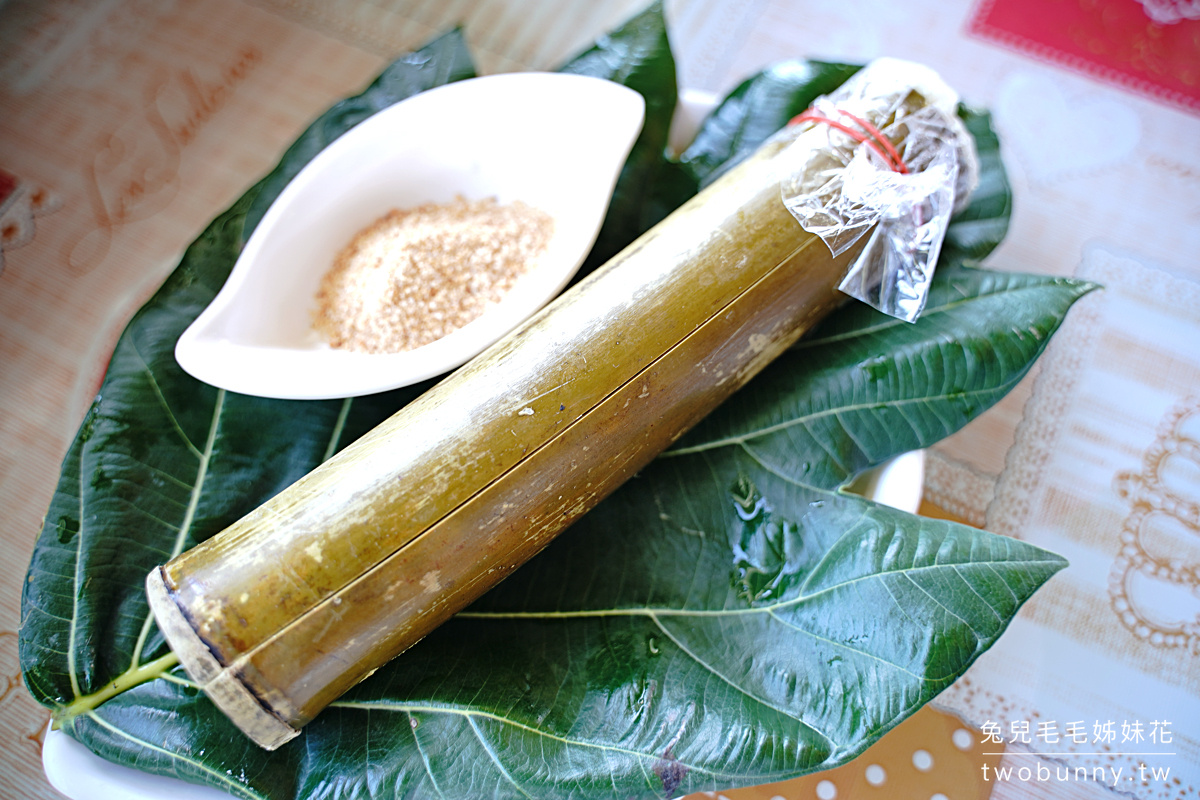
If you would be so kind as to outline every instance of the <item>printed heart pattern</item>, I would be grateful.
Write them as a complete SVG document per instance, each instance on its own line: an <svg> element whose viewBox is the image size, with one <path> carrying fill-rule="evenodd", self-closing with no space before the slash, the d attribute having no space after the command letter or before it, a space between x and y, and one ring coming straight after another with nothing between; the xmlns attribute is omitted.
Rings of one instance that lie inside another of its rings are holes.
<svg viewBox="0 0 1200 800"><path fill-rule="evenodd" d="M1131 108L1116 100L1097 96L1069 98L1056 82L1041 75L1018 73L1008 78L1001 87L995 108L997 125L1032 182L1043 184L1092 174L1119 164L1134 153L1141 139L1141 125L1138 116Z"/></svg>

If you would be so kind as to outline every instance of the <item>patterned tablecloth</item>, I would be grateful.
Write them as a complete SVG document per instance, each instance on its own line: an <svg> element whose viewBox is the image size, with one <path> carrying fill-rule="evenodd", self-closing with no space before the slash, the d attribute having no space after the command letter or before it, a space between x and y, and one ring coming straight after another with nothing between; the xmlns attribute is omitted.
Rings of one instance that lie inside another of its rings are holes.
<svg viewBox="0 0 1200 800"><path fill-rule="evenodd" d="M666 5L683 86L721 93L769 61L806 56L858 62L884 54L926 62L944 74L969 101L992 108L1016 194L1012 229L990 266L1089 278L1106 287L1080 302L1039 367L1004 402L928 454L927 507L1063 553L1072 564L1030 602L1001 641L937 701L847 767L792 783L728 793L729 798L1100 798L1117 791L1158 800L1195 797L1200 783L1200 264L1200 7L1197 0L986 0L976 3L784 0L674 0ZM274 163L283 148L321 109L364 85L394 56L461 22L482 73L552 67L644 5L644 0L191 0L6 0L0 6L0 473L0 796L55 798L42 773L39 748L47 717L21 687L16 655L20 586L63 457L121 329L198 230Z"/></svg>

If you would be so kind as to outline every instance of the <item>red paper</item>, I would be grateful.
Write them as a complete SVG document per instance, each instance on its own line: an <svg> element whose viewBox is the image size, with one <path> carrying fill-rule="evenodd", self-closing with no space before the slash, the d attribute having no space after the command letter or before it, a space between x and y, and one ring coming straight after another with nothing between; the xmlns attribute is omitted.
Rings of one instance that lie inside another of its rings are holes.
<svg viewBox="0 0 1200 800"><path fill-rule="evenodd" d="M969 33L1196 113L1200 113L1200 19L1186 19L1187 14L1196 15L1195 3L1180 0L982 0L969 25ZM1163 22L1151 19L1151 12Z"/></svg>
<svg viewBox="0 0 1200 800"><path fill-rule="evenodd" d="M2 210L9 197L15 193L18 183L16 176L0 168L0 210Z"/></svg>

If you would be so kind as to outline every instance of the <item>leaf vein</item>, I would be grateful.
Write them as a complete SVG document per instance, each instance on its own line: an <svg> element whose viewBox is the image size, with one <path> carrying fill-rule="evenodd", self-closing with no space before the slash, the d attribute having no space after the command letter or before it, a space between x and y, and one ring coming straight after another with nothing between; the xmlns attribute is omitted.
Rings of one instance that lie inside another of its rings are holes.
<svg viewBox="0 0 1200 800"><path fill-rule="evenodd" d="M74 698L79 698L83 694L78 675L78 665L76 655L76 648L80 610L79 606L83 580L82 569L83 544L85 537L85 527L87 518L84 507L83 462L84 448L81 444L78 461L78 498L79 529L76 535L76 545L75 560L72 579L72 609L68 632L67 659L67 669L70 684Z"/></svg>
<svg viewBox="0 0 1200 800"><path fill-rule="evenodd" d="M131 350L141 364L151 389L158 403L173 428L188 450L198 459L202 457L200 449L196 447L183 429L178 419L173 412L151 367L140 351L135 338L131 337Z"/></svg>
<svg viewBox="0 0 1200 800"><path fill-rule="evenodd" d="M127 731L112 724L105 720L93 711L86 711L85 716L95 723L114 734L154 752L175 760L191 765L195 768L211 776L218 783L222 784L234 793L247 800L268 800L249 787L212 768L200 761L194 760L160 746L155 745L135 736Z"/></svg>
<svg viewBox="0 0 1200 800"><path fill-rule="evenodd" d="M1020 603L1020 597L1013 590L1006 579L995 568L991 562L984 562L984 565L988 567L996 576L997 579L1012 596L1015 603ZM1007 563L1014 563L1012 562L1004 562Z"/></svg>
<svg viewBox="0 0 1200 800"><path fill-rule="evenodd" d="M419 724L413 715L412 710L398 709L404 710L409 719L410 729L414 744L425 768L426 773L432 785L438 796L444 799L445 795L438 783L427 753L417 734ZM344 707L356 707L356 704L345 704L333 703ZM369 714L373 707L364 707Z"/></svg>
<svg viewBox="0 0 1200 800"><path fill-rule="evenodd" d="M709 673L744 696L757 703L797 722L825 740L832 750L837 745L829 735L815 727L805 720L796 716L787 710L778 707L764 699L753 694L743 687L738 685L688 648L669 630L661 622L657 617L651 615L652 621L684 654ZM772 613L768 615L781 622L778 617Z"/></svg>
<svg viewBox="0 0 1200 800"><path fill-rule="evenodd" d="M956 393L943 393L896 399L880 402L847 404L815 411L789 420L744 433L686 447L670 449L660 454L661 458L688 455L731 446L743 445L747 442L801 425L805 426L817 420L854 411L875 411L881 408L893 408L898 410L911 405L955 398L972 397L994 393L1014 384L1022 375L1015 375L1000 384ZM822 442L809 431L815 441L829 452Z"/></svg>
<svg viewBox="0 0 1200 800"><path fill-rule="evenodd" d="M896 318L886 318L876 324L857 328L843 332L822 337L802 340L792 347L797 350L813 348L851 339L873 335L902 326L912 325ZM1013 288L1006 285L999 285L988 291L982 291L952 300L940 306L928 307L922 311L921 319L926 320L938 315L949 312L968 303L1005 295L1010 295L1044 289L1046 284L1037 284Z"/></svg>
<svg viewBox="0 0 1200 800"><path fill-rule="evenodd" d="M909 574L901 573L901 577L906 580L915 588L927 597L936 606L940 608L947 614L956 619L979 641L984 639L967 620L962 617L918 583Z"/></svg>
<svg viewBox="0 0 1200 800"><path fill-rule="evenodd" d="M755 615L795 606L832 591L849 587L864 581L879 580L888 575L912 573L951 568L958 565L933 564L924 566L895 569L862 575L825 586L811 593L773 604L739 609L717 609L713 610L660 607L589 609L570 611L462 611L453 619L502 619L557 620L633 616L690 617L731 617L743 615ZM1044 562L1017 560L994 561L978 561L970 562L972 566L986 566L994 570L994 563L1014 568ZM1003 581L998 572L997 577Z"/></svg>
<svg viewBox="0 0 1200 800"><path fill-rule="evenodd" d="M814 492L823 493L829 493L825 488L811 483L807 483L795 478L792 476L784 473L773 465L762 459L754 450L744 443L737 445L760 467L767 472L790 484L799 488L809 489Z"/></svg>
<svg viewBox="0 0 1200 800"><path fill-rule="evenodd" d="M531 797L518 783L500 761L498 755L490 744L484 738L475 718L469 716L467 719L472 730L484 751L504 778L522 795L526 797Z"/></svg>
<svg viewBox="0 0 1200 800"><path fill-rule="evenodd" d="M1003 617L1000 613L987 599L983 597L963 573L959 564L954 564L953 567L955 573L963 583L983 604L999 621L1003 622Z"/></svg>
<svg viewBox="0 0 1200 800"><path fill-rule="evenodd" d="M414 711L429 713L479 717L492 720L565 745L572 745L616 753L640 759L658 759L654 755L626 748L556 735L496 714L481 711L437 706L369 701L336 701L330 706L362 710L381 710L405 713L411 716ZM690 771L695 771L720 780L750 779L762 782L770 782L792 774L788 772L762 772L750 775L743 773L722 773L701 765L680 761Z"/></svg>
<svg viewBox="0 0 1200 800"><path fill-rule="evenodd" d="M876 661L923 682L934 682L934 680L918 674L898 664L866 651L818 634L812 631L794 624L780 617L772 611L770 615L773 619L791 630L830 645L836 648L844 649L863 657Z"/></svg>
<svg viewBox="0 0 1200 800"><path fill-rule="evenodd" d="M330 458L337 452L341 436L344 430L354 398L348 397L343 400L339 413L322 458L322 463Z"/></svg>
<svg viewBox="0 0 1200 800"><path fill-rule="evenodd" d="M204 449L200 454L196 475L183 520L180 524L168 561L180 554L193 524L208 471L220 424L226 393L225 389L218 389ZM140 666L144 647L154 620L153 613L148 610L133 651L131 669Z"/></svg>

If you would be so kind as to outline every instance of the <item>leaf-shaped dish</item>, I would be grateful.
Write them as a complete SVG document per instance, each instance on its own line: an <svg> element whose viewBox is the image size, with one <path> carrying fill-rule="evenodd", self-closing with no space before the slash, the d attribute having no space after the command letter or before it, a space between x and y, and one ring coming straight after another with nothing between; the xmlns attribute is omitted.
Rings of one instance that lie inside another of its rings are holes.
<svg viewBox="0 0 1200 800"><path fill-rule="evenodd" d="M411 97L369 118L330 145L296 176L271 207L247 243L222 291L179 339L175 356L185 370L207 383L236 392L274 398L319 399L370 394L417 382L460 366L531 315L563 289L587 255L601 226L616 179L644 120L642 95L617 83L593 77L556 73L513 73L458 81ZM311 326L319 281L354 235L391 209L451 201L459 195L472 199L495 197L501 204L521 200L553 217L554 235L534 267L500 300L472 322L431 343L409 351L380 355L331 348Z"/></svg>

